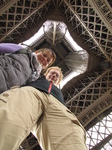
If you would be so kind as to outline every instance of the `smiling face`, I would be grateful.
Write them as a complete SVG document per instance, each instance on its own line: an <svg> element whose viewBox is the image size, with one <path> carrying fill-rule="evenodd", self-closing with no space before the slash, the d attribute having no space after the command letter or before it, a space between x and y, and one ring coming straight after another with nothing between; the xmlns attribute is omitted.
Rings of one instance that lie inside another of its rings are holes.
<svg viewBox="0 0 112 150"><path fill-rule="evenodd" d="M55 85L58 85L60 80L60 71L57 69L53 69L53 67L50 71L49 69L49 72L45 75L47 80L51 82Z"/></svg>
<svg viewBox="0 0 112 150"><path fill-rule="evenodd" d="M44 51L40 51L38 54L38 52L36 53L37 55L38 60L42 67L42 69L46 69L49 65L49 63L50 65L53 60L53 56L51 51L47 50L47 52L45 49Z"/></svg>

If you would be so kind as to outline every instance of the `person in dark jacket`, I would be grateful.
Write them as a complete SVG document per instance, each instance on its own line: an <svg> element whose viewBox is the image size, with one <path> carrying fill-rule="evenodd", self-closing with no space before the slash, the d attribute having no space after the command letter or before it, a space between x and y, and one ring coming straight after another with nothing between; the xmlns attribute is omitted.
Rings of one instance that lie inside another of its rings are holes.
<svg viewBox="0 0 112 150"><path fill-rule="evenodd" d="M62 79L62 73L60 68L56 67L50 67L47 71L44 76L41 77L35 81L29 83L22 87L15 87L5 92L0 95L0 150L6 150L4 149L12 150L16 150L24 139L28 136L31 131L37 138L42 149L45 150L86 150L85 135L85 131L84 129L74 114L65 106L63 98L61 91L57 86Z"/></svg>
<svg viewBox="0 0 112 150"><path fill-rule="evenodd" d="M41 71L46 69L48 67L53 64L56 58L56 56L54 52L50 49L46 48L39 49L38 51L33 52L24 48L20 45L11 43L0 43L0 54L1 52L0 59L0 93L1 93L9 89L13 86L21 86L32 81L35 81L40 75Z"/></svg>

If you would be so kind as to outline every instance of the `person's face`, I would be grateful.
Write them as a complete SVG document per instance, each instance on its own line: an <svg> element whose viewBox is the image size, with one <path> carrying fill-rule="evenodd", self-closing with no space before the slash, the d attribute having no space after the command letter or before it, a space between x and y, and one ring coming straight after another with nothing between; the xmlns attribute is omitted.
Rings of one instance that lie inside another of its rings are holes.
<svg viewBox="0 0 112 150"><path fill-rule="evenodd" d="M56 69L51 69L46 76L46 79L51 82L55 85L58 85L60 77L60 71Z"/></svg>
<svg viewBox="0 0 112 150"><path fill-rule="evenodd" d="M41 64L42 68L43 69L47 68L49 65L53 60L53 56L51 51L48 51L44 50L44 51L37 53L37 57L40 64Z"/></svg>

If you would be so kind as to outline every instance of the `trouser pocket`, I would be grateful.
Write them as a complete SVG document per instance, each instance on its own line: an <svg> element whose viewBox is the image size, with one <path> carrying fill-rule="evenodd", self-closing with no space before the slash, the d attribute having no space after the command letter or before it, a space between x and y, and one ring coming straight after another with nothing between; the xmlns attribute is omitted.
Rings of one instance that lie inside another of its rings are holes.
<svg viewBox="0 0 112 150"><path fill-rule="evenodd" d="M6 103L7 103L9 99L15 95L15 93L19 90L19 86L18 88L16 87L17 88L13 88L9 90L4 92L1 94L0 95L0 101L2 101Z"/></svg>

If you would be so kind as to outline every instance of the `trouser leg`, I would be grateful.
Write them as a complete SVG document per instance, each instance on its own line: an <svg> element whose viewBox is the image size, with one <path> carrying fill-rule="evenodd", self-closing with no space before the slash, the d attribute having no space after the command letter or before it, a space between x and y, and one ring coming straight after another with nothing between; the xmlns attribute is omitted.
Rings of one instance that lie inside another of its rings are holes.
<svg viewBox="0 0 112 150"><path fill-rule="evenodd" d="M52 96L50 95L46 96L49 100L49 104L45 111L45 115L43 117L41 122L37 127L35 130L38 138L38 140L43 149L44 150L87 150L85 142L85 135L83 127L81 125L75 116L62 104Z"/></svg>
<svg viewBox="0 0 112 150"><path fill-rule="evenodd" d="M30 132L32 128L36 123L38 119L41 115L43 110L43 106L41 101L42 97L41 93L35 89L31 87L24 87L22 88L17 88L9 90L0 95L0 150L17 150L17 149L23 140L27 137Z"/></svg>

